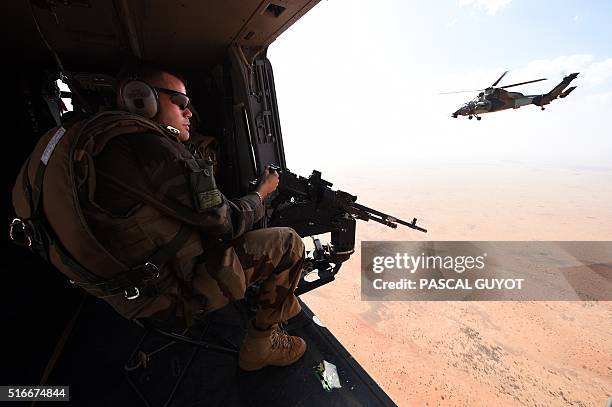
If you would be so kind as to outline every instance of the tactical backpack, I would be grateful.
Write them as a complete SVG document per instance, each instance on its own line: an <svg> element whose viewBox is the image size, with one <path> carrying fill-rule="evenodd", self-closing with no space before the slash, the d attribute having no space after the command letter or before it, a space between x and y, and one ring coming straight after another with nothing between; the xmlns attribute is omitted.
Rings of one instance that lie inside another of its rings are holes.
<svg viewBox="0 0 612 407"><path fill-rule="evenodd" d="M119 260L105 249L92 233L84 217L78 195L78 183L84 181L76 176L77 166L85 159L91 160L91 155L84 153L97 145L103 145L111 138L127 134L146 132L157 134L161 137L176 137L176 129L164 127L150 120L125 112L102 112L82 121L52 129L42 137L19 173L12 195L16 216L10 226L10 236L13 241L26 247L56 267L74 283L99 298L122 296L124 300L133 300L141 296L155 296L165 289L158 285L165 263L175 256L188 239L193 231L190 227L182 226L171 241L146 258L138 265L130 267ZM106 140L95 140L102 137Z"/></svg>

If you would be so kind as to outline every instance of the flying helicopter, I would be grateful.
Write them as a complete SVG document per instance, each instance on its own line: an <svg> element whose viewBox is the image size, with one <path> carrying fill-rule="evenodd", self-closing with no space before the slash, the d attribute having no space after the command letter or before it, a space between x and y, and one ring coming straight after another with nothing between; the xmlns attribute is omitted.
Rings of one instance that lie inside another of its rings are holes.
<svg viewBox="0 0 612 407"><path fill-rule="evenodd" d="M508 91L505 89L517 86L546 80L546 78L531 80L498 87L497 85L509 71L505 71L492 85L486 88L466 91L448 92L440 93L443 94L449 94L480 91L478 96L466 103L452 114L452 118L457 118L459 115L466 116L471 120L475 116L477 120L481 120L481 114L495 112L512 108L517 109L523 106L532 104L541 107L541 110L545 110L544 106L550 103L557 98L564 98L570 94L577 86L567 87L571 81L577 77L579 73L573 73L568 75L556 86L552 90L545 94L533 95L525 95L519 92L514 92Z"/></svg>

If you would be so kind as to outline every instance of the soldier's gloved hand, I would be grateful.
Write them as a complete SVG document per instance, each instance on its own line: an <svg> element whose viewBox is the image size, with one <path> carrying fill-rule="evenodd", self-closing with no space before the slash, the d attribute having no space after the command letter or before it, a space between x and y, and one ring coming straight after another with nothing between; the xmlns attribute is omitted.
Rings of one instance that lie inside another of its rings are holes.
<svg viewBox="0 0 612 407"><path fill-rule="evenodd" d="M264 172L259 181L256 191L261 195L262 199L266 199L266 198L271 192L275 191L278 186L279 182L279 176L277 172L271 172L269 166L265 166Z"/></svg>

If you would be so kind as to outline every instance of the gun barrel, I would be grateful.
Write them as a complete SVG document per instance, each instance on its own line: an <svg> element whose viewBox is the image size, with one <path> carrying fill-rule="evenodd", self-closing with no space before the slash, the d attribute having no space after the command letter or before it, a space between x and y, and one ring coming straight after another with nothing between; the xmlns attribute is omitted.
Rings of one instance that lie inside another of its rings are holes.
<svg viewBox="0 0 612 407"><path fill-rule="evenodd" d="M395 219L396 222L403 225L422 232L425 233L427 233L427 229L421 227L417 225L416 226L417 218L413 218L412 222L409 223L399 219Z"/></svg>
<svg viewBox="0 0 612 407"><path fill-rule="evenodd" d="M418 218L413 218L412 222L407 222L395 217L376 210L354 202L350 205L357 209L370 214L371 215L377 215L380 219L373 217L371 219L384 224L391 227L396 227L395 223L396 224L400 224L405 226L422 232L427 233L427 229L421 227L416 224Z"/></svg>

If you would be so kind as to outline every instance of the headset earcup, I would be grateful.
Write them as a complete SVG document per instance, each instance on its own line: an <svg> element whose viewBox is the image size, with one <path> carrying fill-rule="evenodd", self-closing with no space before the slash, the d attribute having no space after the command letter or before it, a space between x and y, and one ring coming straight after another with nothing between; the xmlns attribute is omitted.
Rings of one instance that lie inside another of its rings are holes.
<svg viewBox="0 0 612 407"><path fill-rule="evenodd" d="M143 81L139 80L129 80L123 84L120 91L123 104L128 111L148 118L152 118L156 116L159 109L157 92L150 85Z"/></svg>

